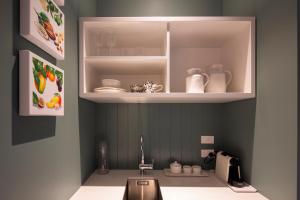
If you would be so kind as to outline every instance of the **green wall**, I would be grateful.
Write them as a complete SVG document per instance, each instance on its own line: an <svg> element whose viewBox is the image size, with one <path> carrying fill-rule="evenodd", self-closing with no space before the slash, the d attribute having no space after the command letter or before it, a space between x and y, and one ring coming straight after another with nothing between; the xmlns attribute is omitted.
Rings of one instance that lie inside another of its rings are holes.
<svg viewBox="0 0 300 200"><path fill-rule="evenodd" d="M1 4L1 16L0 20L1 30L0 45L1 43L0 56L1 63L0 72L1 76L0 83L1 98L0 103L0 175L1 179L0 184L0 199L7 200L59 200L68 199L78 188L83 180L92 172L95 167L94 135L95 129L94 118L95 120L95 104L78 99L78 25L77 21L78 15L83 15L87 14L94 15L96 10L95 1L88 1L94 4L93 10L86 6L81 5L83 1L67 1L64 10L66 18L66 55L65 60L57 63L60 66L65 70L65 117L20 117L18 114L18 73L19 69L18 52L19 49L28 49L55 64L55 59L50 56L46 53L26 40L19 36L19 0L7 0Z"/></svg>
<svg viewBox="0 0 300 200"><path fill-rule="evenodd" d="M223 137L222 144L222 148L229 152L233 153L237 156L241 158L241 169L243 177L248 182L252 183L252 179L251 174L252 174L253 152L253 147L255 127L255 120L256 110L255 108L256 104L256 100L247 100L227 104L223 104L222 109L223 109L222 118L222 133Z"/></svg>
<svg viewBox="0 0 300 200"><path fill-rule="evenodd" d="M175 16L173 15L182 16L216 16L221 15L222 11L222 0L125 0L98 0L98 16Z"/></svg>
<svg viewBox="0 0 300 200"><path fill-rule="evenodd" d="M224 113L227 117L227 125L225 131L226 137L224 143L225 147L236 150L250 166L247 170L249 178L252 184L258 188L264 195L273 200L292 200L297 199L297 91L297 67L297 0L288 0L284 1L276 0L249 0L245 1L233 0L223 0L223 14L227 15L242 16L253 15L257 17L257 96L256 101L249 101L226 104Z"/></svg>

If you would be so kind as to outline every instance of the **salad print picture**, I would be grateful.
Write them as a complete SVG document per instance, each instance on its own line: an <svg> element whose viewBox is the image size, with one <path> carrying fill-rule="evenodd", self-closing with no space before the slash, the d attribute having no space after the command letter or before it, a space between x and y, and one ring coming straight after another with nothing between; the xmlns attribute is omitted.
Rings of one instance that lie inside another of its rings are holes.
<svg viewBox="0 0 300 200"><path fill-rule="evenodd" d="M65 24L63 12L59 8L52 0L20 0L20 32L22 36L30 41L47 52L54 57L59 60L64 60L64 43L65 39L64 32L64 24Z"/></svg>
<svg viewBox="0 0 300 200"><path fill-rule="evenodd" d="M20 72L20 95L20 115L25 116L64 116L64 71L61 69L27 50L20 50L20 67L19 65Z"/></svg>

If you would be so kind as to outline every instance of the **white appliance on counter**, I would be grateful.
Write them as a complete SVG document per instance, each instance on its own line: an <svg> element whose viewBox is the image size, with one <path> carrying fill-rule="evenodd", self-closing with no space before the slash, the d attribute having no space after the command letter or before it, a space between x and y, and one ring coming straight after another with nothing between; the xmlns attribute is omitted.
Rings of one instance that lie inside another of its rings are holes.
<svg viewBox="0 0 300 200"><path fill-rule="evenodd" d="M249 193L257 192L257 190L253 187L245 182L244 181L241 176L240 165L240 159L229 154L223 151L221 151L217 153L216 164L215 174L217 178L218 178L222 181L228 184L228 185L234 192Z"/></svg>
<svg viewBox="0 0 300 200"><path fill-rule="evenodd" d="M217 153L216 163L216 167L215 172L216 176L221 180L225 182L228 182L229 176L230 161L232 157L226 154L222 151L221 151Z"/></svg>

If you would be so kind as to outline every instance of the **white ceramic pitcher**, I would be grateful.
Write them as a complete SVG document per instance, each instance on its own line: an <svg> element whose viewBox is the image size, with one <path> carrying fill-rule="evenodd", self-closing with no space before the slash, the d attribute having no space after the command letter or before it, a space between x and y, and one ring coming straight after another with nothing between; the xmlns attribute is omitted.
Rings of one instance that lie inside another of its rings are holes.
<svg viewBox="0 0 300 200"><path fill-rule="evenodd" d="M205 74L201 68L192 68L188 70L187 69L188 76L186 79L186 92L189 93L204 93L205 88L209 82L209 77L206 73Z"/></svg>
<svg viewBox="0 0 300 200"><path fill-rule="evenodd" d="M214 64L210 66L208 70L209 71L209 75L210 81L206 88L206 92L217 93L224 93L227 91L227 87L230 83L232 79L232 75L230 71L226 70L224 70L224 66L221 64Z"/></svg>

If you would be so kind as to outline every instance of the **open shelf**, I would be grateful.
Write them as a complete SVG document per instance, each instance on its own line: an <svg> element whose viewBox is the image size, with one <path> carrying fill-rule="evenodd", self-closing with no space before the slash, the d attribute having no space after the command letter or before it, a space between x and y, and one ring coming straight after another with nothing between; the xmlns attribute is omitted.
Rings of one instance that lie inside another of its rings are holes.
<svg viewBox="0 0 300 200"><path fill-rule="evenodd" d="M146 80L150 80L156 83L165 85L167 69L166 70L167 61L167 57L163 56L129 56L131 57L123 56L90 56L85 58L85 76L86 80L85 89L88 92L93 92L93 88L101 87L101 79L116 79L121 81L121 87L129 91L131 85L135 83L139 84L143 84ZM166 86L164 90L166 92Z"/></svg>
<svg viewBox="0 0 300 200"><path fill-rule="evenodd" d="M232 73L232 80L227 89L227 92L240 92L251 93L254 89L254 81L250 80L254 77L254 44L251 37L252 37L251 21L236 21L232 20L226 21L216 20L214 21L190 21L170 22L171 44L171 67L170 71L171 75L170 80L171 92L185 92L185 79L187 75L186 71L190 68L201 68L207 71L208 67L213 64L223 64L225 68Z"/></svg>
<svg viewBox="0 0 300 200"><path fill-rule="evenodd" d="M255 19L250 17L120 17L105 17L101 18L80 18L80 97L96 102L103 103L107 102L116 103L222 103L246 99L255 98ZM212 93L192 94L184 92L188 68L201 68L205 70L212 64L223 64L226 70L231 71L233 78L225 93ZM160 93L149 94L143 93L94 93L94 88L101 87L101 80L107 78L121 80L121 87L129 91L132 84L142 84L149 80L164 85L164 91ZM108 49L105 35L114 35L115 39L114 45ZM99 50L99 36L101 45Z"/></svg>
<svg viewBox="0 0 300 200"><path fill-rule="evenodd" d="M85 55L88 56L166 56L166 42L167 22L149 22L127 21L100 21L94 22L90 21L89 23L85 23L84 33L85 41Z"/></svg>
<svg viewBox="0 0 300 200"><path fill-rule="evenodd" d="M90 56L85 59L87 65L92 66L106 74L119 74L117 73L126 74L133 74L131 75L144 73L145 74L159 74L165 68L167 60L167 57L163 56L128 56L130 57L124 56Z"/></svg>

